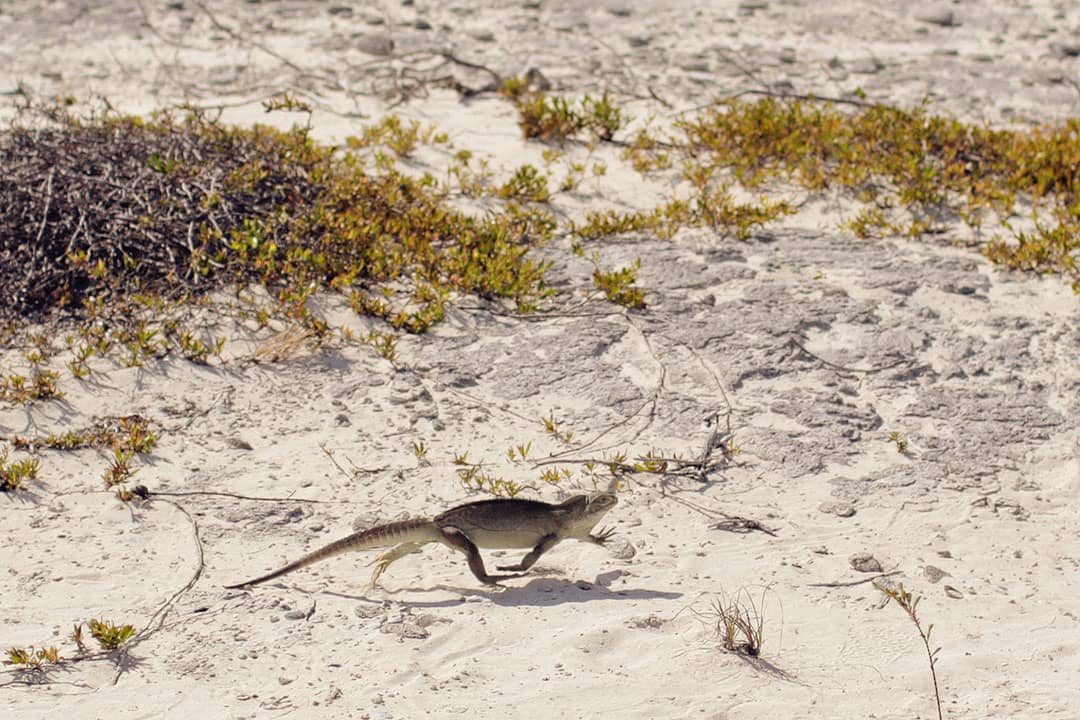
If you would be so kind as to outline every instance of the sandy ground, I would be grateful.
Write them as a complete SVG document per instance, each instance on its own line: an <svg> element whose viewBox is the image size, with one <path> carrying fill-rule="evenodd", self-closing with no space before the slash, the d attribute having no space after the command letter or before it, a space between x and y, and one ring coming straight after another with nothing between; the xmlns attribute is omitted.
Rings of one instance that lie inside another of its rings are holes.
<svg viewBox="0 0 1080 720"><path fill-rule="evenodd" d="M319 502L257 501L214 495L167 496L128 508L102 489L103 454L42 452L40 483L27 494L1 497L0 647L59 644L68 653L71 624L97 616L154 630L131 650L119 673L111 660L75 663L35 684L7 668L0 677L0 698L12 718L400 718L464 716L486 718L936 718L925 650L904 614L869 583L822 587L872 578L851 568L850 556L866 552L923 598L919 615L934 626L942 704L946 717L1073 718L1080 699L1080 565L1075 529L1080 526L1080 306L1063 281L1001 273L973 251L935 241L859 240L836 228L851 208L822 200L740 244L696 230L669 241L638 237L598 248L612 267L640 260L650 308L634 313L581 299L593 266L558 246L546 248L557 313L527 320L494 314L464 298L432 332L399 341L400 370L364 346L336 344L270 365L242 362L263 339L229 327L228 364L208 367L170 360L129 369L103 362L89 381L64 380L65 400L0 410L0 433L26 435L83 427L97 417L140 413L153 420L162 438L137 480L162 493L208 491ZM563 93L613 91L635 116L667 118L721 94L767 89L843 97L860 87L872 99L909 106L926 97L933 110L1004 126L1080 115L1080 11L1073 2L939 2L883 11L879 3L765 2L670 3L482 2L12 2L0 4L0 93L104 95L117 107L138 112L185 102L226 105L238 120L261 118L260 100L288 89L316 104L315 132L337 140L391 110L435 124L503 170L539 160L542 148L521 142L511 107L489 93L466 102L434 81L447 78L478 88L491 77L442 60L440 50L510 75L536 67ZM536 461L629 453L700 454L712 432L705 419L730 413L738 463L718 463L708 482L643 474L629 479L608 519L621 540L608 549L569 541L500 591L476 583L461 557L437 545L395 563L379 588L367 588L369 554L339 557L246 592L222 589L371 523L438 512L468 498L451 461L460 452L552 501L577 488L607 487L577 466L561 491L538 483ZM714 598L746 591L763 607L767 631L760 659L723 652L708 615ZM556 201L560 209L651 206L658 196L610 153L608 176ZM373 327L325 297L322 310L335 326ZM724 530L726 516L750 517L775 534ZM543 431L548 415L575 434L569 448ZM528 442L529 461L507 461L507 448ZM895 430L911 443L903 455L887 438Z"/></svg>

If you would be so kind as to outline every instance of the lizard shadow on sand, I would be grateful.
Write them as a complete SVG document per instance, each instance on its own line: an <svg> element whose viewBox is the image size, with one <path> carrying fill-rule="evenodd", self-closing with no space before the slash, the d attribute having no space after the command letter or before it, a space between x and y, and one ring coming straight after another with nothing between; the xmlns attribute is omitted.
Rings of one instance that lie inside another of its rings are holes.
<svg viewBox="0 0 1080 720"><path fill-rule="evenodd" d="M485 598L497 605L510 607L521 606L551 606L569 603L577 603L618 600L676 599L682 597L682 593L629 588L617 590L612 590L605 586L612 580L611 573L605 573L597 577L598 582L591 582L545 577L533 577L525 586L501 585L503 589L479 587L464 587L439 584L428 588L402 588L398 590L382 590L391 597L399 592L453 592L457 597L428 601L408 600L396 601L407 607L420 608L455 607L467 602L467 598ZM367 597L331 592L334 596L364 600L372 600Z"/></svg>

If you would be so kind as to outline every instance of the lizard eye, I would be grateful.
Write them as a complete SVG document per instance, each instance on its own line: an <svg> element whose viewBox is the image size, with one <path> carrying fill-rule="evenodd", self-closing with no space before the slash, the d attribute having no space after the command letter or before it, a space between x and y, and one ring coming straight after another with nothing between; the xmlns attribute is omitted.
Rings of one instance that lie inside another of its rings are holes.
<svg viewBox="0 0 1080 720"><path fill-rule="evenodd" d="M591 504L596 507L601 508L614 506L618 500L613 496L605 494L596 497L592 500Z"/></svg>

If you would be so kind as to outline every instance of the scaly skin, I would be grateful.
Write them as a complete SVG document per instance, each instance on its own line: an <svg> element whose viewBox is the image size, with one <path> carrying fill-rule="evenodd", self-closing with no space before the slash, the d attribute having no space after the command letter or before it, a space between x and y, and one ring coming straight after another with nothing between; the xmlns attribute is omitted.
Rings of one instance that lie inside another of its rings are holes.
<svg viewBox="0 0 1080 720"><path fill-rule="evenodd" d="M575 495L558 504L522 499L491 499L459 505L429 519L421 518L391 523L349 535L264 576L226 587L237 588L261 583L342 553L394 545L395 547L374 560L373 585L391 563L429 543L438 542L465 554L471 571L482 583L495 584L500 580L516 577L528 569L546 552L563 540L572 539L602 545L614 534L611 530L592 531L604 514L617 505L617 497L608 493L593 493L586 495ZM517 565L499 566L499 570L519 571L510 575L488 575L478 548L532 548Z"/></svg>

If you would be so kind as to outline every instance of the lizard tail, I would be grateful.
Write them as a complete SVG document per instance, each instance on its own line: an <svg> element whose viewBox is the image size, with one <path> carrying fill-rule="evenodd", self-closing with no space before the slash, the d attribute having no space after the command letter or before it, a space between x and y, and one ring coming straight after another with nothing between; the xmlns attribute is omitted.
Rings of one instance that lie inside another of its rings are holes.
<svg viewBox="0 0 1080 720"><path fill-rule="evenodd" d="M224 587L232 589L263 583L312 564L346 552L371 549L408 542L423 543L442 540L442 535L439 527L428 518L417 518L387 524L352 534L331 543L275 571L253 579Z"/></svg>

